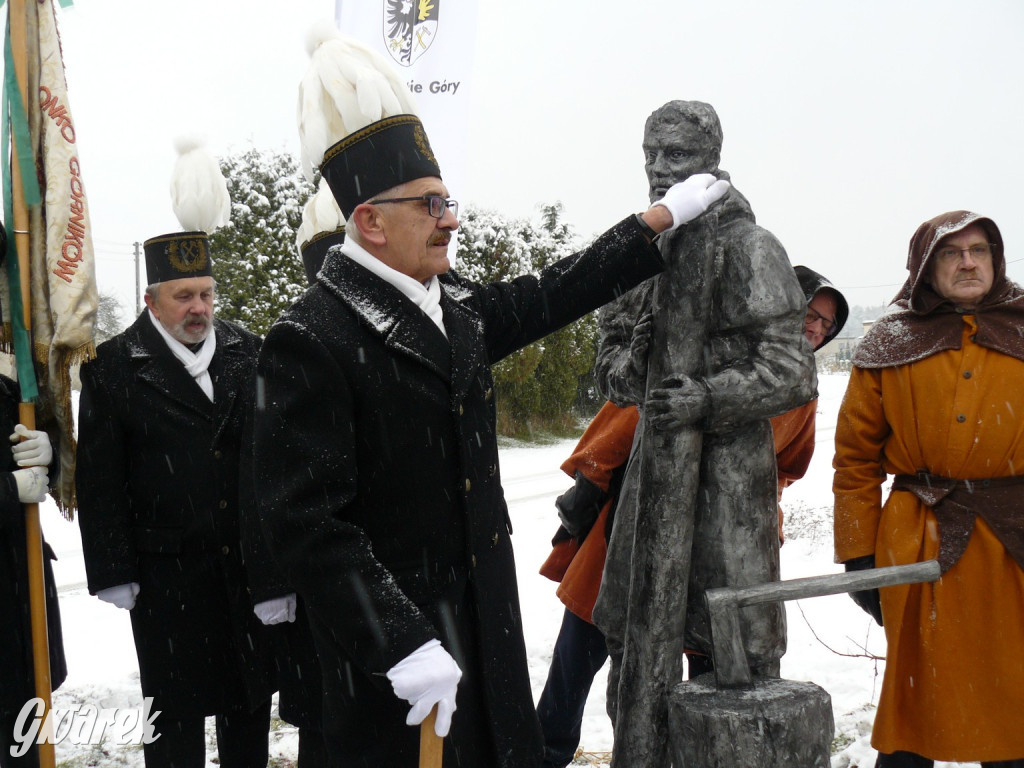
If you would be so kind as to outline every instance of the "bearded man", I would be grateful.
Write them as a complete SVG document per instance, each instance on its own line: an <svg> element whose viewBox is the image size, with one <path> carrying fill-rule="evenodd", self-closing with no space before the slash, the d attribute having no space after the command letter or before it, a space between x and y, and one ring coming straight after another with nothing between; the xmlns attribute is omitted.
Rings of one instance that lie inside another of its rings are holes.
<svg viewBox="0 0 1024 768"><path fill-rule="evenodd" d="M240 549L239 512L239 461L242 437L253 407L254 371L260 338L236 324L214 318L214 286L207 233L190 231L153 238L145 243L147 275L146 308L131 327L98 347L96 358L83 366L77 473L79 513L89 591L108 603L130 611L144 697L153 697L157 740L145 745L146 766L205 766L205 715L216 715L220 765L248 768L267 764L272 665L263 626L253 612Z"/></svg>

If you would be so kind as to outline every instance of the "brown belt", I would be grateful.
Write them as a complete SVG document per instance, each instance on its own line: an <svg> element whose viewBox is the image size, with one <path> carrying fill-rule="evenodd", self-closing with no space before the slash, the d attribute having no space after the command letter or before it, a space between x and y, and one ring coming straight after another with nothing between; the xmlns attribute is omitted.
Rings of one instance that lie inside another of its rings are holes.
<svg viewBox="0 0 1024 768"><path fill-rule="evenodd" d="M939 525L940 545L939 558L941 572L944 573L956 563L966 549L977 514L983 518L1019 566L1024 569L1024 490L1024 476L1014 476L968 480L943 477L920 471L913 475L900 474L895 476L892 489L913 493L920 501L933 510Z"/></svg>

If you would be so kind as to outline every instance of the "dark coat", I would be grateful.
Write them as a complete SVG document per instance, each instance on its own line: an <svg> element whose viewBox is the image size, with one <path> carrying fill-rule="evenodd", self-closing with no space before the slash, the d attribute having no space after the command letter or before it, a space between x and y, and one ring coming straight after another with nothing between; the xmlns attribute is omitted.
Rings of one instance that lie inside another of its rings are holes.
<svg viewBox="0 0 1024 768"><path fill-rule="evenodd" d="M288 579L307 603L322 666L326 691L325 736L333 759L346 766L415 766L419 731L404 725L408 704L395 698L384 672L429 640L439 638L463 669L452 730L445 747L445 764L528 768L540 762L541 743L528 674L507 509L500 483L491 364L586 313L661 269L660 258L631 216L582 252L545 270L540 276L481 286L451 273L441 277L445 336L399 291L332 248L318 281L271 329L260 355L259 370L265 399L257 405L254 466L267 538Z"/></svg>
<svg viewBox="0 0 1024 768"><path fill-rule="evenodd" d="M217 346L210 368L216 402L211 403L151 323L146 310L128 330L99 346L96 358L82 367L77 476L80 524L90 593L129 582L140 583L140 595L131 614L144 696L155 696L154 707L176 718L205 714L266 700L272 692L264 629L252 612L240 548L239 515L239 457L245 421L251 416L255 360L261 339L235 324L215 319Z"/></svg>
<svg viewBox="0 0 1024 768"><path fill-rule="evenodd" d="M13 714L19 712L27 700L35 696L30 615L29 609L25 514L12 473L16 468L8 439L18 421L17 404L20 399L17 383L0 375L0 492L0 670L0 713ZM50 561L56 559L51 547L44 542L42 546L50 663L51 688L56 689L64 680L67 673L63 647L58 597Z"/></svg>

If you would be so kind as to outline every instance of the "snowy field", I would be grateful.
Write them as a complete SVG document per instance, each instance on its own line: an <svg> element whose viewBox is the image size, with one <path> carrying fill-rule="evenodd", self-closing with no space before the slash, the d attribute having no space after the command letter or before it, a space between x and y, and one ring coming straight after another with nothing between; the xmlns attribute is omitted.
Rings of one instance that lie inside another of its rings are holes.
<svg viewBox="0 0 1024 768"><path fill-rule="evenodd" d="M788 603L789 649L781 664L784 678L812 681L826 689L832 697L836 727L832 768L872 768L876 755L868 743L884 664L884 634L846 595L838 595ZM44 534L59 555L56 568L69 670L68 680L54 696L54 707L59 710L91 705L100 710L117 707L142 708L137 665L128 614L87 595L78 527L63 521L52 502L45 503L42 514ZM512 521L531 678L536 698L543 686L562 612L553 584L536 573L550 549L550 539L558 525L553 500L569 486L569 478L557 469L576 444L571 440L541 447L511 447L502 450L501 468ZM786 542L782 549L782 577L788 579L842 571L832 560L831 531L831 459L836 415L846 384L845 375L824 375L819 377L818 447L807 476L785 492ZM116 746L109 739L98 745L75 745L66 741L57 745L58 764L71 768L90 766L143 766L141 746ZM589 756L580 759L602 766L613 741L604 709L605 671L600 672L588 701L581 746ZM296 730L274 718L271 753L273 766L293 766L297 750ZM208 766L215 766L216 750L210 727Z"/></svg>

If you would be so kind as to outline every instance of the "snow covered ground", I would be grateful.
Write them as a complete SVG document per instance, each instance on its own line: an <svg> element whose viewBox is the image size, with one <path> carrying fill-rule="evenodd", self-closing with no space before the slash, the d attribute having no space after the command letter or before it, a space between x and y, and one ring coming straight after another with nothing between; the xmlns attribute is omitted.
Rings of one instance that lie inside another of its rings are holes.
<svg viewBox="0 0 1024 768"><path fill-rule="evenodd" d="M830 692L837 731L831 768L871 768L876 755L868 743L884 664L884 634L846 595L839 595L788 603L789 649L781 664L783 677L814 682ZM43 506L43 532L58 554L57 574L70 676L54 697L55 709L73 709L90 704L101 710L119 707L142 708L138 671L128 614L87 595L78 526L64 521L51 501ZM569 486L569 479L557 469L576 443L571 440L544 446L519 446L502 449L501 468L512 521L531 677L536 697L543 687L562 612L553 583L537 574L558 523L552 501ZM842 569L832 562L831 529L831 457L836 415L846 384L846 375L819 376L818 448L807 476L785 492L786 543L782 550L783 579L838 572ZM143 766L141 746L117 746L110 738L98 745L76 745L67 740L57 745L58 763L75 768L87 766ZM604 710L605 671L601 671L588 700L581 747L588 753L607 753L611 747L611 732ZM297 736L292 726L273 720L272 766L292 765L297 753ZM216 749L211 734L208 766L215 766Z"/></svg>

